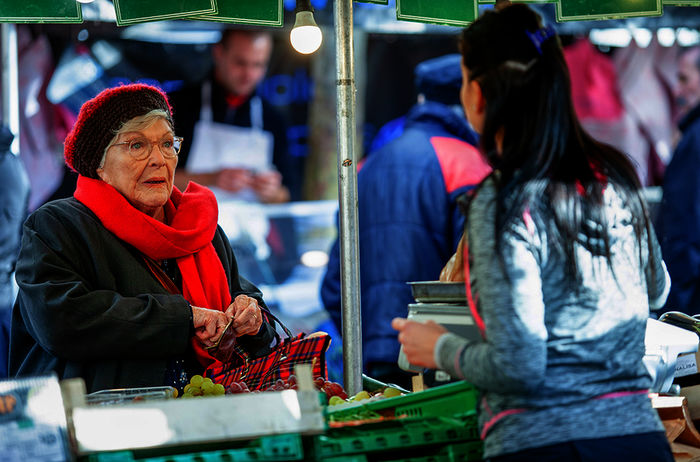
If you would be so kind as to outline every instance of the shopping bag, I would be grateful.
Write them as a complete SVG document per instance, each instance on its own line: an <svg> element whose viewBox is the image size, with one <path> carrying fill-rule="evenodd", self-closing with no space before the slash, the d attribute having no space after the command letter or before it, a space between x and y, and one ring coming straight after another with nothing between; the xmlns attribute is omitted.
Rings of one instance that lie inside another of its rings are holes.
<svg viewBox="0 0 700 462"><path fill-rule="evenodd" d="M250 390L264 390L273 385L280 379L285 382L294 374L294 367L298 364L311 364L313 378L321 377L327 381L327 368L325 354L330 344L331 338L326 332L318 332L308 335L301 333L295 336L267 310L265 314L275 319L285 332L288 338L282 339L278 337L278 341L269 354L258 358L253 358L237 344L232 347L236 349L236 354L242 358L244 362L228 362L208 370L205 375L215 383L219 383L228 388L231 384L244 382Z"/></svg>

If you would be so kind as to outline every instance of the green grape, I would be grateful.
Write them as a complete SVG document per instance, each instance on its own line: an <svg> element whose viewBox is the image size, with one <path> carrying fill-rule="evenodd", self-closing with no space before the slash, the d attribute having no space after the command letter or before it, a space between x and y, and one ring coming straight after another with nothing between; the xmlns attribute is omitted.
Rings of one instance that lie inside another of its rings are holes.
<svg viewBox="0 0 700 462"><path fill-rule="evenodd" d="M214 387L214 392L213 394L218 396L220 395L224 395L225 393L225 387L221 384L215 384Z"/></svg>
<svg viewBox="0 0 700 462"><path fill-rule="evenodd" d="M213 381L209 378L204 378L202 382L202 386L204 384L212 384L213 386Z"/></svg>
<svg viewBox="0 0 700 462"><path fill-rule="evenodd" d="M329 406L332 406L345 403L346 401L341 398L342 397L336 396L332 396L329 400Z"/></svg>
<svg viewBox="0 0 700 462"><path fill-rule="evenodd" d="M194 375L190 380L190 384L191 384L196 387L200 387L202 384L204 380L204 378L200 375Z"/></svg>
<svg viewBox="0 0 700 462"><path fill-rule="evenodd" d="M201 386L201 390L203 395L207 396L209 395L213 395L215 391L215 385L211 382L212 381L208 382L205 381Z"/></svg>
<svg viewBox="0 0 700 462"><path fill-rule="evenodd" d="M388 398L393 397L399 396L402 394L401 391L396 388L392 387L387 387L384 391L383 393L384 397Z"/></svg>
<svg viewBox="0 0 700 462"><path fill-rule="evenodd" d="M358 392L355 396L351 398L354 401L359 401L371 398L368 392L363 390L363 391Z"/></svg>

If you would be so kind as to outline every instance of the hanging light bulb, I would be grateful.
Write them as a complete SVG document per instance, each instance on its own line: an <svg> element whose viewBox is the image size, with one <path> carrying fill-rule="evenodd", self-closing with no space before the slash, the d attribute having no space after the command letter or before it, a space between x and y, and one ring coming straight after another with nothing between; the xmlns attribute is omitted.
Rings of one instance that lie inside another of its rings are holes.
<svg viewBox="0 0 700 462"><path fill-rule="evenodd" d="M320 46L322 42L322 33L315 21L313 15L313 10L309 0L297 0L295 12L296 17L295 22L290 34L290 41L294 49L300 53L305 54L309 54L315 52Z"/></svg>
<svg viewBox="0 0 700 462"><path fill-rule="evenodd" d="M87 3L91 3L95 0L76 0L80 3L86 4Z"/></svg>

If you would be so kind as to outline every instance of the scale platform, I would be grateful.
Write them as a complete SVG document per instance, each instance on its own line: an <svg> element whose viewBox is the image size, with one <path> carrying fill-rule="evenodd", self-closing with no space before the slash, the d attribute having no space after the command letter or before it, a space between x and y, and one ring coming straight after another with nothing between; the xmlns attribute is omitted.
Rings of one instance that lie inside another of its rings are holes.
<svg viewBox="0 0 700 462"><path fill-rule="evenodd" d="M420 322L431 320L443 326L449 331L469 340L477 340L481 339L481 334L469 310L464 304L442 303L416 303L408 305L408 319ZM398 358L398 364L401 369L411 372L422 372L423 368L409 363L406 358L402 346Z"/></svg>

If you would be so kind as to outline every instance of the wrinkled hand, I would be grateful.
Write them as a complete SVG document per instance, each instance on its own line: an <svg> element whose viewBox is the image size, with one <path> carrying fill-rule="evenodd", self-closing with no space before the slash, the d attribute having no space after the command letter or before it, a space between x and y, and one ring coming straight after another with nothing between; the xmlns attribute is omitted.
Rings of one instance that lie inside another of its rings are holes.
<svg viewBox="0 0 700 462"><path fill-rule="evenodd" d="M435 346L439 337L448 331L444 327L430 320L425 323L421 323L397 317L393 319L391 324L394 329L399 331L398 340L403 346L404 353L408 362L414 365L433 369L437 368L434 358L434 354Z"/></svg>
<svg viewBox="0 0 700 462"><path fill-rule="evenodd" d="M282 177L280 173L276 171L266 171L255 175L253 185L252 187L257 194L260 200L265 203L274 203L287 202L289 199L289 193L286 187L282 185Z"/></svg>
<svg viewBox="0 0 700 462"><path fill-rule="evenodd" d="M243 335L254 335L258 333L262 325L263 317L261 310L256 299L242 294L237 296L225 311L228 316L233 318L233 326L237 338Z"/></svg>
<svg viewBox="0 0 700 462"><path fill-rule="evenodd" d="M195 335L205 347L213 346L219 339L223 333L231 318L223 312L216 310L192 306L193 322L195 329Z"/></svg>
<svg viewBox="0 0 700 462"><path fill-rule="evenodd" d="M215 185L220 188L229 191L235 192L245 188L254 187L254 176L250 170L239 168L231 168L229 169L224 169L219 172L216 177Z"/></svg>

